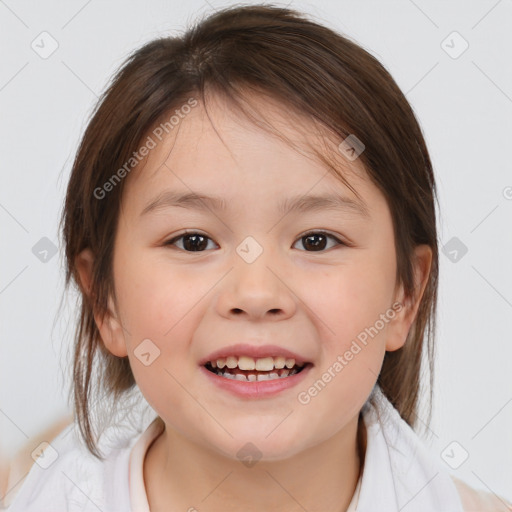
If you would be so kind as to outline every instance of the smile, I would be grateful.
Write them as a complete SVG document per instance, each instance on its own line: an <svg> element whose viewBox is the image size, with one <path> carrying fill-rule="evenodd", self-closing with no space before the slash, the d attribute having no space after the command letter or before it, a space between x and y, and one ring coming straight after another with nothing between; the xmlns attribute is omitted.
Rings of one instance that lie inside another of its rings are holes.
<svg viewBox="0 0 512 512"><path fill-rule="evenodd" d="M214 388L230 394L242 399L265 399L278 395L299 385L307 376L314 366L309 362L299 366L294 364L289 368L275 368L272 364L272 369L268 370L244 370L239 368L237 364L234 368L230 368L225 365L221 368L213 366L210 361L199 367L203 374Z"/></svg>
<svg viewBox="0 0 512 512"><path fill-rule="evenodd" d="M228 368L222 369L216 368L212 368L208 362L206 368L213 373L224 378L246 382L257 382L271 380L281 379L300 373L304 368L304 366L299 368L295 367L291 369L282 369L270 371L253 371L241 370L238 368L232 369Z"/></svg>

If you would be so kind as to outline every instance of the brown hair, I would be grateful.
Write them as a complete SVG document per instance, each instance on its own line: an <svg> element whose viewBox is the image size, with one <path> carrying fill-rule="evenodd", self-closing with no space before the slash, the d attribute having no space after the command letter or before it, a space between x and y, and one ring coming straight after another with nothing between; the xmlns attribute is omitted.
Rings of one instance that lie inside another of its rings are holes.
<svg viewBox="0 0 512 512"><path fill-rule="evenodd" d="M431 246L433 256L426 288L405 345L398 350L386 353L378 382L384 393L409 425L415 426L419 398L424 338L427 332L428 373L430 378L429 421L431 413L435 322L437 298L438 264L435 200L436 192L432 166L421 129L409 104L392 77L372 55L347 38L293 10L267 5L251 5L223 9L198 22L181 36L160 38L146 44L128 57L98 102L85 131L74 161L61 220L66 259L66 289L72 277L79 287L81 312L75 335L73 374L74 409L80 431L91 453L100 458L93 435L90 405L91 393L102 393L114 403L136 385L128 359L116 357L105 348L93 317L93 311L105 315L110 295L116 304L112 267L114 241L125 179L109 192L108 199L98 199L95 194L130 157L155 123L192 96L200 95L205 105L205 89L222 94L247 114L242 106L243 90L255 90L277 100L291 112L299 113L336 136L338 143L352 133L366 145L359 157L370 178L385 196L393 219L397 259L396 284L403 284L406 297L416 297L413 275L413 250L418 243ZM90 299L85 292L75 265L77 254L89 247L95 255ZM327 157L325 150L316 152L333 173L357 194ZM97 381L93 380L95 360L99 364Z"/></svg>

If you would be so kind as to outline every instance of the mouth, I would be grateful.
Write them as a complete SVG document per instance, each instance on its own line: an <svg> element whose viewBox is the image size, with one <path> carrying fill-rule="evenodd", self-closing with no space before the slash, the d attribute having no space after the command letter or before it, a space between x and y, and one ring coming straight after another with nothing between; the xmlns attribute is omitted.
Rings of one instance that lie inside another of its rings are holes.
<svg viewBox="0 0 512 512"><path fill-rule="evenodd" d="M254 358L247 356L230 356L226 358L220 358L208 361L203 365L206 370L222 378L244 382L259 382L286 379L300 373L312 365L310 362L298 362L293 358L281 356L275 357Z"/></svg>

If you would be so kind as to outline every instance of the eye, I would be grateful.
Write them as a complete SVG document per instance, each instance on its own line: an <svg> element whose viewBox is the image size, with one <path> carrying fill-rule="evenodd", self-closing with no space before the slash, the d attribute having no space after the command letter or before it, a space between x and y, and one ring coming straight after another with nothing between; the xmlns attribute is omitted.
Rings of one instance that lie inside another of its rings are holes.
<svg viewBox="0 0 512 512"><path fill-rule="evenodd" d="M177 241L183 240L183 247L177 247L188 252L202 252L208 245L207 241L212 239L201 233L197 232L187 232L172 239L164 243L165 246L170 245L176 245Z"/></svg>
<svg viewBox="0 0 512 512"><path fill-rule="evenodd" d="M208 241L214 241L205 235L199 232L186 232L164 243L165 246L176 245L178 248L187 252L202 252L208 248ZM301 241L307 252L317 252L325 250L327 245L328 239L334 240L337 245L347 245L333 235L320 231L312 231L301 236L296 242ZM179 241L183 241L181 248L178 244Z"/></svg>
<svg viewBox="0 0 512 512"><path fill-rule="evenodd" d="M327 239L331 238L329 239L336 241L338 245L346 245L336 237L325 232L319 231L314 231L305 234L298 239L298 241L301 241L304 247L310 246L311 250L306 252L317 252L326 249Z"/></svg>

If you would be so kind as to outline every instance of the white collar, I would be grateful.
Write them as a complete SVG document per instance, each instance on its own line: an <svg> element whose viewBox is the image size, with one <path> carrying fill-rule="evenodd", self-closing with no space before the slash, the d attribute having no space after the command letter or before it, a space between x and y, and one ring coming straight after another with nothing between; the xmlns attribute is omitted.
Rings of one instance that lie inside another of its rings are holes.
<svg viewBox="0 0 512 512"><path fill-rule="evenodd" d="M463 512L462 504L455 486L449 474L426 449L419 437L405 421L383 393L377 384L363 408L363 416L367 432L367 445L359 499L356 510L358 512L441 512Z"/></svg>

